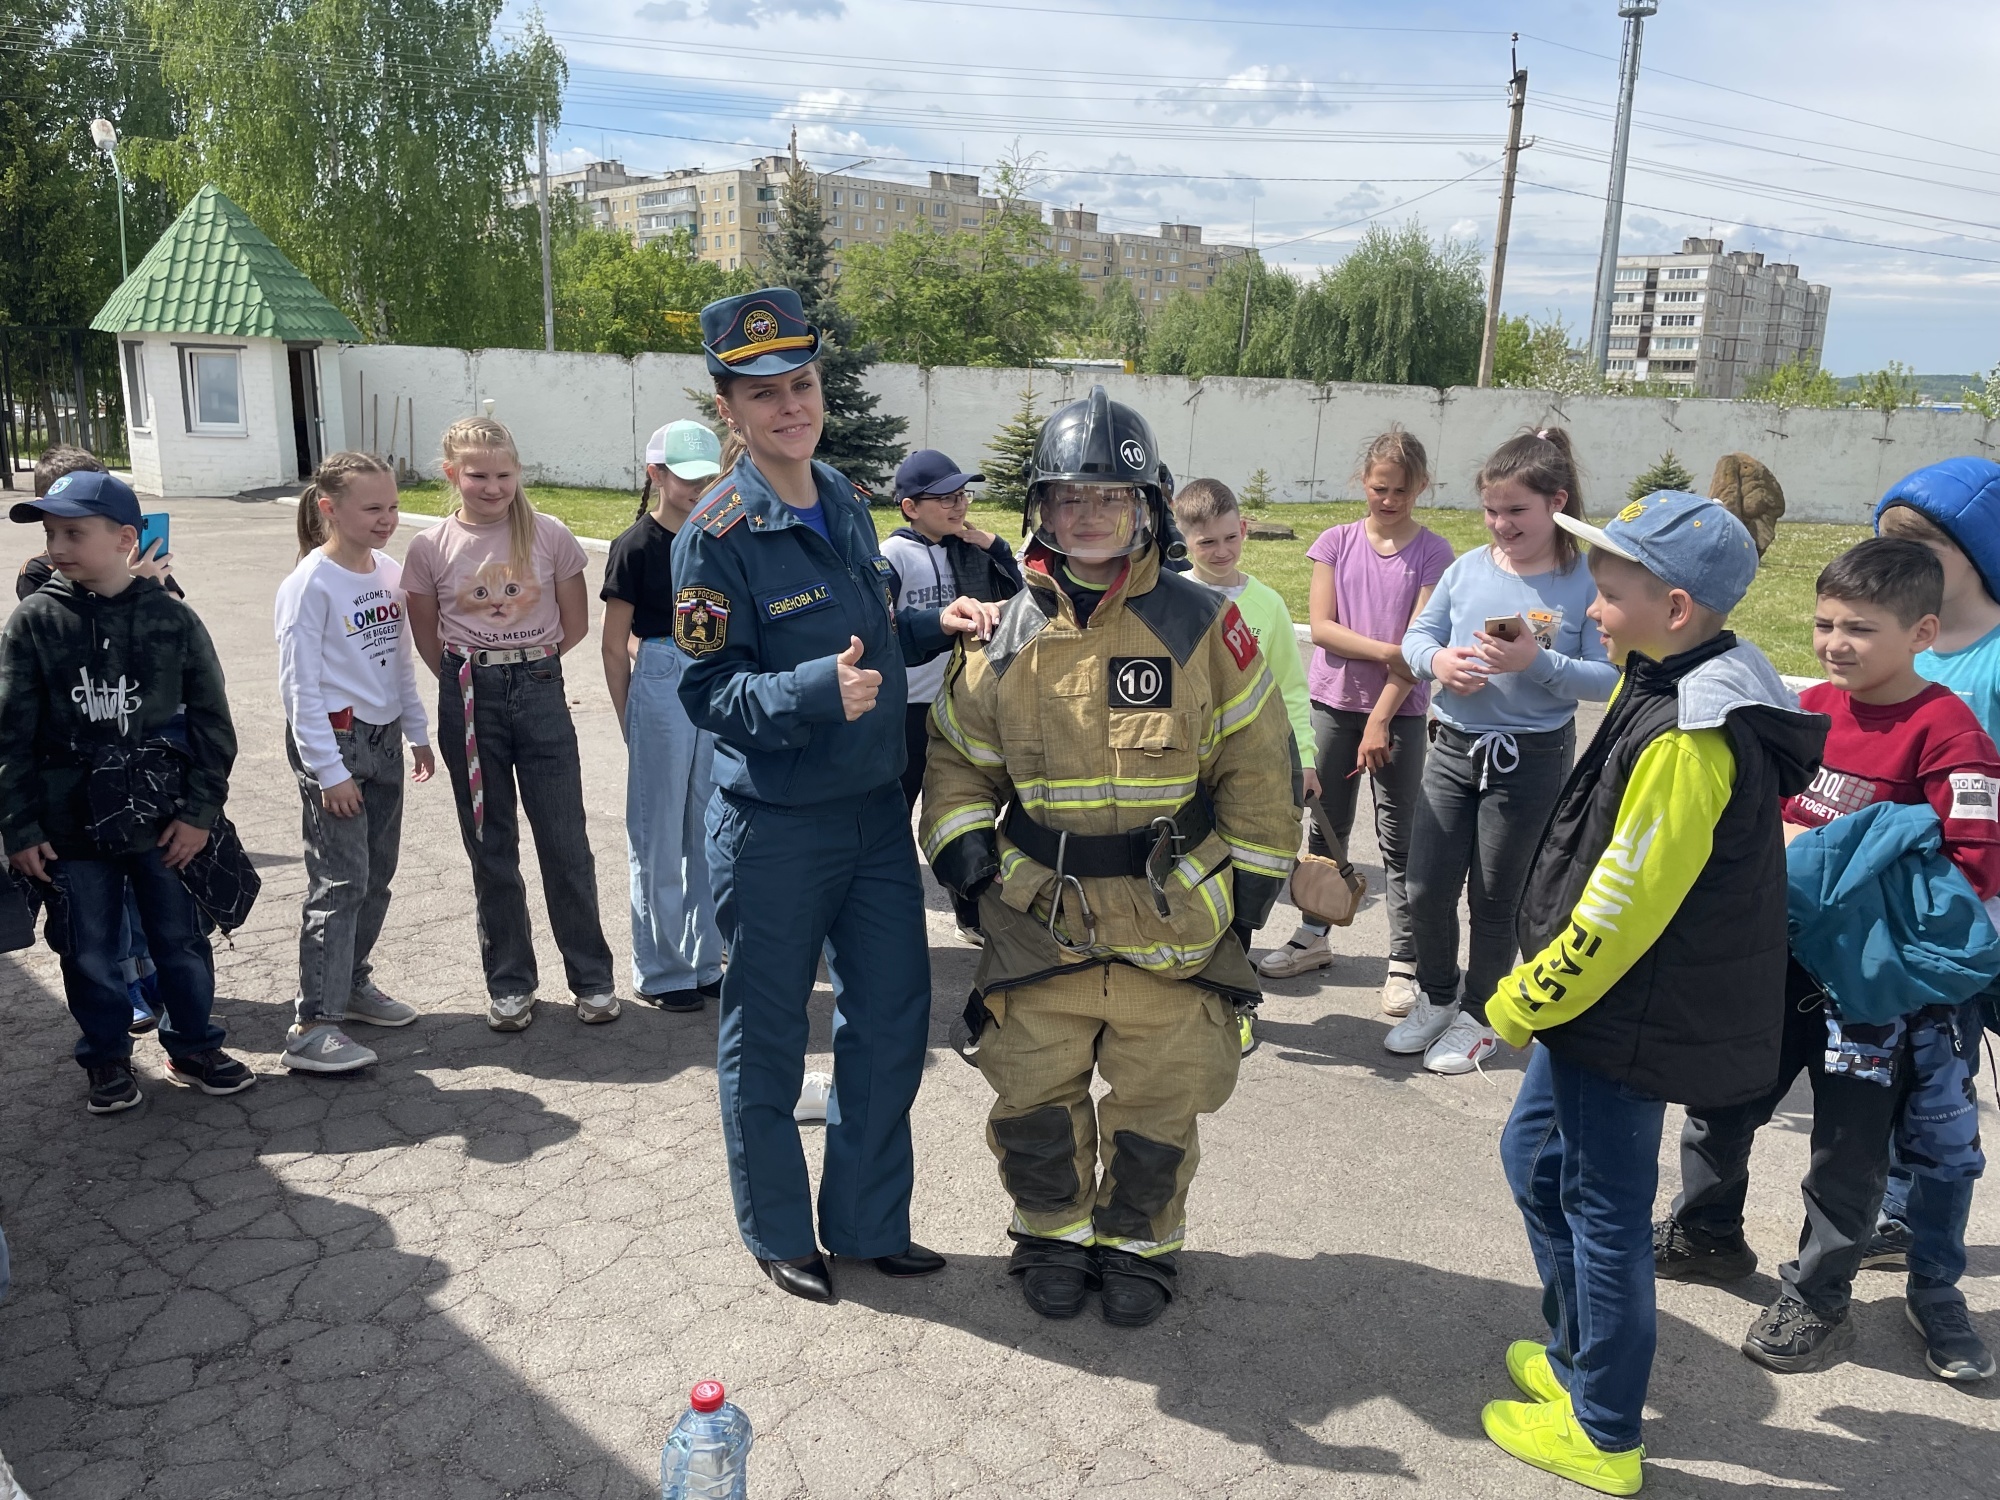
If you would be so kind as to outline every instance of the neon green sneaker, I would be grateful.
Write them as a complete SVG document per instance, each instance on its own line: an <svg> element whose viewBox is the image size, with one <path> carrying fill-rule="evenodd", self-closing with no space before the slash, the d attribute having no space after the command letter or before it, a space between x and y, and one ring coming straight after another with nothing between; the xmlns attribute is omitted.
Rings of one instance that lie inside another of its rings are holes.
<svg viewBox="0 0 2000 1500"><path fill-rule="evenodd" d="M1568 1401L1536 1403L1497 1401L1488 1403L1482 1411L1482 1425L1487 1435L1504 1451L1537 1468L1609 1495L1628 1496L1638 1493L1642 1485L1642 1446L1612 1454L1599 1450L1577 1424Z"/></svg>
<svg viewBox="0 0 2000 1500"><path fill-rule="evenodd" d="M1238 1016L1240 1054L1246 1056L1255 1050L1259 1043L1253 1029L1251 1016L1247 1014Z"/></svg>
<svg viewBox="0 0 2000 1500"><path fill-rule="evenodd" d="M1506 1350L1505 1361L1508 1374L1518 1389L1534 1403L1569 1401L1568 1393L1554 1374L1544 1345L1534 1340L1519 1340L1510 1344Z"/></svg>

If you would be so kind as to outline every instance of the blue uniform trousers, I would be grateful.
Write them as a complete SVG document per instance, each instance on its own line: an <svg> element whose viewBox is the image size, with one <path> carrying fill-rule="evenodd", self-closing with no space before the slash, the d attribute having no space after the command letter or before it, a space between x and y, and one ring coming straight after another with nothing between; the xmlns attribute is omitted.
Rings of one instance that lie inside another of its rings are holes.
<svg viewBox="0 0 2000 1500"><path fill-rule="evenodd" d="M714 981L722 974L722 941L717 928L705 849L704 819L713 793L714 736L693 726L676 692L687 660L668 637L642 640L627 702L626 737L629 749L626 825L630 874L633 984L641 994L657 996L685 992Z"/></svg>
<svg viewBox="0 0 2000 1500"><path fill-rule="evenodd" d="M708 811L707 848L718 919L731 955L722 982L718 1042L718 1082L731 1183L740 1233L759 1259L796 1259L824 1248L850 1257L877 1257L907 1250L913 1162L908 1116L924 1067L930 1008L929 960L919 872L906 805L894 780L864 795L786 808L718 793ZM829 1107L816 1242L807 1167L793 1111L801 1087L809 1032L807 1004L824 946L835 997L833 1098Z"/></svg>

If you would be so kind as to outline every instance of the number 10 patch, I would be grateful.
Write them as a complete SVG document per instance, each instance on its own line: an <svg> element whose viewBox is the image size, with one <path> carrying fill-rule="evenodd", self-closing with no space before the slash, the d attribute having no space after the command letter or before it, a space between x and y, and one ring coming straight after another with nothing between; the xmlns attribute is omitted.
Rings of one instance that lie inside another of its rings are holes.
<svg viewBox="0 0 2000 1500"><path fill-rule="evenodd" d="M1113 708L1164 708L1172 706L1172 665L1169 657L1113 657L1109 663L1109 703Z"/></svg>

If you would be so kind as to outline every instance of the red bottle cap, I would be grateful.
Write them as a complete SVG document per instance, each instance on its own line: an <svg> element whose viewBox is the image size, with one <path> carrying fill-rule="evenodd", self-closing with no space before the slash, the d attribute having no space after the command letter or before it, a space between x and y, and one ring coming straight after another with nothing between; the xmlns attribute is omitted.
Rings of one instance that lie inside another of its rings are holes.
<svg viewBox="0 0 2000 1500"><path fill-rule="evenodd" d="M718 1410L725 1400L725 1391L722 1384L713 1380L696 1383L691 1392L691 1406L696 1412L709 1413Z"/></svg>

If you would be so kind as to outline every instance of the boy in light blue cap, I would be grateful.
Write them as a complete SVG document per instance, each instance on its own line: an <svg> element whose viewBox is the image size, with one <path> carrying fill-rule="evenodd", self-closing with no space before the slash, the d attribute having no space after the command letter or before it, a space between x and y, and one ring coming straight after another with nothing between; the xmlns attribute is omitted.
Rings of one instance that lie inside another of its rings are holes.
<svg viewBox="0 0 2000 1500"><path fill-rule="evenodd" d="M1489 1024L1513 1046L1534 1046L1500 1150L1544 1286L1545 1339L1518 1341L1506 1351L1506 1371L1525 1399L1491 1402L1481 1415L1487 1435L1515 1458L1608 1494L1631 1495L1642 1486L1641 1420L1656 1341L1652 1211L1666 1104L1723 1106L1761 1096L1778 1070L1788 952L1781 800L1806 788L1825 741L1826 719L1805 713L1760 651L1725 628L1755 575L1757 555L1747 529L1714 500L1660 491L1625 507L1601 529L1558 514L1555 521L1587 542L1598 595L1587 611L1623 672L1601 727L1566 784L1530 870L1518 920L1523 962L1502 980L1485 1007Z"/></svg>

